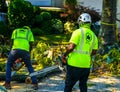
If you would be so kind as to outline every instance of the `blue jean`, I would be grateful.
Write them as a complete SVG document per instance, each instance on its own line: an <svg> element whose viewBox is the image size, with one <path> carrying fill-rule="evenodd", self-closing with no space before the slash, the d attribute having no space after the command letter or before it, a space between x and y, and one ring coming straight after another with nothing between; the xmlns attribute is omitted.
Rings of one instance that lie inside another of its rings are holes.
<svg viewBox="0 0 120 92"><path fill-rule="evenodd" d="M13 50L11 50L9 54L8 59L6 66L6 82L9 83L10 83L11 79L11 69L15 60L19 58L23 58L22 59L24 62L29 72L29 73L33 73L34 71L34 70L31 63L30 58L30 53L28 51L17 49ZM36 76L32 76L34 77L31 77L33 85L34 84L38 83L37 82L37 80Z"/></svg>

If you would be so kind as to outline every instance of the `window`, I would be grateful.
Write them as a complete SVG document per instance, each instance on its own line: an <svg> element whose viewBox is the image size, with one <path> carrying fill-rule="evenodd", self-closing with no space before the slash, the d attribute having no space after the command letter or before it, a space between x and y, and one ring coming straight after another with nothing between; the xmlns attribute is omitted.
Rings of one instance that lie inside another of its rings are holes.
<svg viewBox="0 0 120 92"><path fill-rule="evenodd" d="M51 6L51 0L25 0L31 2L32 5L41 6Z"/></svg>

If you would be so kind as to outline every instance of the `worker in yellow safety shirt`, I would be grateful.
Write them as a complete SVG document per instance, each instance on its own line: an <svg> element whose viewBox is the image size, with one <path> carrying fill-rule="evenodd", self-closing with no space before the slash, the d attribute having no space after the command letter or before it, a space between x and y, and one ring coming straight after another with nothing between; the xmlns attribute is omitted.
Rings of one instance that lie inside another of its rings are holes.
<svg viewBox="0 0 120 92"><path fill-rule="evenodd" d="M23 58L22 59L24 62L29 72L29 73L33 73L34 71L34 70L31 63L30 58L30 52L32 48L31 49L32 45L31 43L35 40L34 39L31 29L29 28L31 27L25 26L21 28L19 28L14 30L11 37L12 41L11 50L9 54L8 59L6 65L6 78L5 83L4 85L6 89L11 89L11 69L13 65L13 64L15 61L16 60L19 58ZM36 76L31 77L32 80L33 87L36 91L38 89L38 85Z"/></svg>
<svg viewBox="0 0 120 92"><path fill-rule="evenodd" d="M78 19L79 29L77 29L73 32L69 42L69 46L68 44L66 51L62 57L62 61L67 64L67 70L65 84L64 92L71 92L73 87L78 80L79 82L79 84L80 92L87 92L87 82L90 71L90 67L91 55L95 55L98 48L98 40L96 36L92 30L90 28L92 20L91 22L91 17L88 13L84 13L82 14L78 17ZM68 58L66 61L66 57L68 56Z"/></svg>

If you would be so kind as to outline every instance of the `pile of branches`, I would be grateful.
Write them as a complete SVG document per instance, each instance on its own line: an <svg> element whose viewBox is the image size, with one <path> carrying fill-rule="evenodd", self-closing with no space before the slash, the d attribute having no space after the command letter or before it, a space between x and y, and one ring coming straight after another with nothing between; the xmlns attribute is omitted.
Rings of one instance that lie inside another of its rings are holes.
<svg viewBox="0 0 120 92"><path fill-rule="evenodd" d="M68 21L77 21L78 18L80 14L85 13L89 13L90 14L92 18L92 22L94 23L100 20L101 19L101 15L99 15L99 14L96 10L92 9L90 9L87 7L86 7L79 5L73 6L75 5L68 4L64 6L65 10L64 13L61 14L61 17L63 17L67 18Z"/></svg>
<svg viewBox="0 0 120 92"><path fill-rule="evenodd" d="M98 72L100 75L100 72L105 73L105 72L109 72L109 74L117 74L115 75L120 74L120 46L117 44L114 45L109 47L110 50L108 51L109 52L103 55L99 54L101 53L96 54L93 61L95 62L93 62L94 66L94 72Z"/></svg>

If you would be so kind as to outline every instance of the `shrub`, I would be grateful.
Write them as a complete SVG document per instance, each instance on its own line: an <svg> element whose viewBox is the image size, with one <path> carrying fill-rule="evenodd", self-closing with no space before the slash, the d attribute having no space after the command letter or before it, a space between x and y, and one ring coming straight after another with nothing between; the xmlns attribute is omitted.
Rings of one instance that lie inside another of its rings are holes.
<svg viewBox="0 0 120 92"><path fill-rule="evenodd" d="M34 15L39 15L41 10L40 7L36 6L33 6L33 9Z"/></svg>
<svg viewBox="0 0 120 92"><path fill-rule="evenodd" d="M0 58L8 57L8 55L10 51L10 46L6 45L0 45Z"/></svg>
<svg viewBox="0 0 120 92"><path fill-rule="evenodd" d="M54 34L58 33L62 33L63 31L63 24L61 20L59 19L53 19L51 20L52 24L52 29L53 33L56 33Z"/></svg>
<svg viewBox="0 0 120 92"><path fill-rule="evenodd" d="M41 24L43 20L43 16L39 15L36 15L35 20L36 21L34 21L36 25L40 25Z"/></svg>
<svg viewBox="0 0 120 92"><path fill-rule="evenodd" d="M4 62L0 62L0 70L1 72L5 72L6 68L6 63Z"/></svg>
<svg viewBox="0 0 120 92"><path fill-rule="evenodd" d="M33 28L32 31L35 36L43 35L44 34L43 31L39 28Z"/></svg>
<svg viewBox="0 0 120 92"><path fill-rule="evenodd" d="M48 34L52 34L52 27L51 20L44 21L44 19L41 24L41 30L43 30L43 34L48 35Z"/></svg>
<svg viewBox="0 0 120 92"><path fill-rule="evenodd" d="M8 34L6 25L5 24L3 21L0 21L0 34L4 35L4 37L7 33Z"/></svg>
<svg viewBox="0 0 120 92"><path fill-rule="evenodd" d="M8 17L9 25L13 28L22 27L20 26L28 25L32 25L32 20L34 16L33 9L33 7L31 3L27 1L21 0L12 0L9 6L8 7Z"/></svg>
<svg viewBox="0 0 120 92"><path fill-rule="evenodd" d="M51 14L48 12L41 12L41 14L40 14L43 18L43 20L50 20L51 18Z"/></svg>

